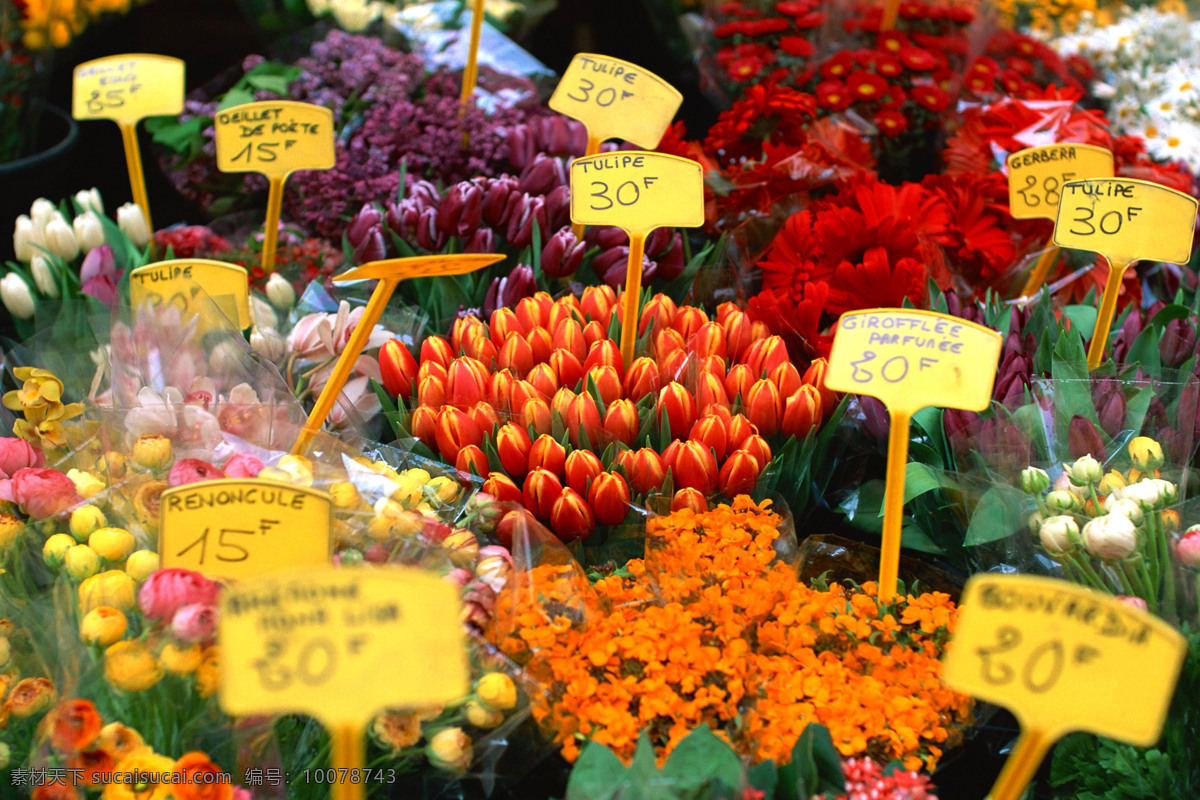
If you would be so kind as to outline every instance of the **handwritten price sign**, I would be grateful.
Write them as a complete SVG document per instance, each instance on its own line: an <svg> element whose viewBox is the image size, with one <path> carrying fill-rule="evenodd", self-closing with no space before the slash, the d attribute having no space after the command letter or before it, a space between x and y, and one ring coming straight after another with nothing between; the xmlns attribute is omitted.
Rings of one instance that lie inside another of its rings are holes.
<svg viewBox="0 0 1200 800"><path fill-rule="evenodd" d="M285 177L293 171L305 169L328 169L335 165L333 114L329 109L311 104L289 101L264 101L236 106L218 112L215 121L215 130L218 168L226 172L259 172L270 177Z"/></svg>
<svg viewBox="0 0 1200 800"><path fill-rule="evenodd" d="M649 152L621 151L576 159L572 163L570 172L572 221L590 225L610 225L620 227L632 236L637 233L645 234L659 227L696 227L704 223L702 168L698 162L670 155Z"/></svg>
<svg viewBox="0 0 1200 800"><path fill-rule="evenodd" d="M1019 219L1040 218L1055 219L1065 183L1082 179L1113 177L1114 172L1113 154L1104 148L1081 144L1054 144L1025 149L1012 154L1007 159L1009 185L1010 210L1013 217Z"/></svg>
<svg viewBox="0 0 1200 800"><path fill-rule="evenodd" d="M185 81L183 61L171 57L146 54L128 54L102 58L77 65L74 72L72 113L76 119L109 119L119 122L135 123L141 119L150 116L179 114L183 110Z"/></svg>
<svg viewBox="0 0 1200 800"><path fill-rule="evenodd" d="M952 688L1009 708L1022 724L1023 735L991 795L994 800L1014 800L1019 797L1051 744L1070 731L1086 731L1148 748L1159 736L1187 648L1183 637L1163 621L1129 606L1114 598L1061 580L1033 576L988 574L975 576L966 584L955 637L944 657L943 681Z"/></svg>
<svg viewBox="0 0 1200 800"><path fill-rule="evenodd" d="M207 319L213 304L241 329L249 327L251 323L248 295L248 274L242 266L206 259L179 259L156 262L135 269L130 272L130 299L135 309L146 303L156 306L177 306L185 316L199 314L207 327L217 327L221 321Z"/></svg>
<svg viewBox="0 0 1200 800"><path fill-rule="evenodd" d="M214 577L249 579L281 569L325 565L330 561L331 501L327 494L278 482L254 479L223 479L189 484L164 491L161 500L159 551L164 567L186 568Z"/></svg>
<svg viewBox="0 0 1200 800"><path fill-rule="evenodd" d="M1186 263L1190 257L1198 204L1195 198L1152 182L1121 178L1110 178L1072 182L1064 185L1064 198L1060 205L1053 238L1059 246L1093 251L1104 255L1112 262L1128 262L1148 260L1179 264Z"/></svg>
<svg viewBox="0 0 1200 800"><path fill-rule="evenodd" d="M588 150L588 155L598 152L598 144L608 139L619 138L648 149L657 146L682 102L681 93L659 77L630 62L596 54L580 53L572 60L549 102L550 108L583 123L597 148Z"/></svg>

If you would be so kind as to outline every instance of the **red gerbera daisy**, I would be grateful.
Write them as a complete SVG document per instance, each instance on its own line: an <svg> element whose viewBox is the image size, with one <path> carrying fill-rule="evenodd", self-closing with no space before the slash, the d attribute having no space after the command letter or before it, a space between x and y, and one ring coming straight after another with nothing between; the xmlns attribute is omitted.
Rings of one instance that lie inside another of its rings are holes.
<svg viewBox="0 0 1200 800"><path fill-rule="evenodd" d="M901 113L894 110L884 110L875 114L873 119L874 123L885 136L892 137L896 136L904 132L908 126L908 119Z"/></svg>
<svg viewBox="0 0 1200 800"><path fill-rule="evenodd" d="M847 87L852 97L859 101L877 101L886 93L888 85L879 75L862 70L858 70L851 73L847 79Z"/></svg>

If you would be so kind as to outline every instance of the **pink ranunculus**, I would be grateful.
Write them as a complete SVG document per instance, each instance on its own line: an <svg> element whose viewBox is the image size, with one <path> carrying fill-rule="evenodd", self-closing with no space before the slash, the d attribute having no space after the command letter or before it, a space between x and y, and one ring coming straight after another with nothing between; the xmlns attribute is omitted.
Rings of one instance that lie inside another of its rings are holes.
<svg viewBox="0 0 1200 800"><path fill-rule="evenodd" d="M175 487L197 482L227 478L226 473L219 468L207 462L192 458L184 458L177 461L172 467L168 475L168 483L171 487Z"/></svg>
<svg viewBox="0 0 1200 800"><path fill-rule="evenodd" d="M216 605L220 586L199 573L182 568L168 568L155 571L146 579L139 590L138 601L143 612L150 620L171 620L181 607L189 605Z"/></svg>
<svg viewBox="0 0 1200 800"><path fill-rule="evenodd" d="M12 437L2 437L0 441L0 478L10 478L19 470L25 468L36 468L44 466L45 458L43 452L35 448L23 439Z"/></svg>
<svg viewBox="0 0 1200 800"><path fill-rule="evenodd" d="M185 642L203 642L211 639L214 635L217 618L217 608L211 604L193 603L178 608L170 621L173 635L178 639Z"/></svg>
<svg viewBox="0 0 1200 800"><path fill-rule="evenodd" d="M45 519L62 513L81 503L82 499L76 492L75 484L63 473L51 468L23 468L17 470L10 480L0 481L0 498L15 503L32 519Z"/></svg>
<svg viewBox="0 0 1200 800"><path fill-rule="evenodd" d="M228 478L255 478L265 465L257 456L246 453L239 453L230 458L222 468Z"/></svg>

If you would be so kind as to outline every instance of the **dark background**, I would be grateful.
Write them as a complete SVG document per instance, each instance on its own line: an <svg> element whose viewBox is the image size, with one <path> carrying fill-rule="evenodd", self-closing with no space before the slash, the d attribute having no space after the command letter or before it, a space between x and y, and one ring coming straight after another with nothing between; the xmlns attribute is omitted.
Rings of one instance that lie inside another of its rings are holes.
<svg viewBox="0 0 1200 800"><path fill-rule="evenodd" d="M72 68L80 62L115 54L144 52L174 56L186 61L188 91L204 85L254 52L270 56L278 52L272 42L245 18L235 0L156 0L121 18L90 28L80 40L57 54L51 79L50 102L70 112ZM693 138L701 136L719 112L700 91L695 66L677 50L665 45L655 22L638 0L559 0L559 7L521 44L550 68L561 73L576 52L597 52L632 61L660 75L679 89L685 98L680 114ZM131 198L118 126L108 121L79 122L77 141L63 157L17 174L0 175L0 259L12 258L11 224L40 195L56 202L83 188L98 187L109 214ZM1015 735L1015 724L1007 715L998 715L987 723L978 738L947 757L936 778L942 800L976 800L985 796L1003 761L1001 751ZM156 228L180 222L204 223L203 214L175 192L156 165L147 134L140 133L147 188ZM556 757L498 796L532 800L563 795L567 766ZM41 140L46 144L62 133L47 123Z"/></svg>

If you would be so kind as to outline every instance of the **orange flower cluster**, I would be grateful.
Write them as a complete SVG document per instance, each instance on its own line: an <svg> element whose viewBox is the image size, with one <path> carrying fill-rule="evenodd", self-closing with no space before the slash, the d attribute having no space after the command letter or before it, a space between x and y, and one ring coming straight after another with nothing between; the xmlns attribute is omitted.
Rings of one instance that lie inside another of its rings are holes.
<svg viewBox="0 0 1200 800"><path fill-rule="evenodd" d="M497 627L494 639L546 689L532 700L534 717L552 732L565 758L573 762L586 739L600 742L628 760L643 729L648 732L662 759L693 729L707 723L747 758L784 762L809 721L826 725L843 756L867 755L882 762L901 759L907 768L931 768L971 718L971 700L942 686L939 677L941 651L953 628L956 610L948 595L935 592L879 604L873 583L856 590L835 584L823 592L800 583L793 567L778 557L779 516L741 495L734 502L703 513L686 508L648 523L646 557L588 588L568 566L538 566L512 585L507 627Z"/></svg>

